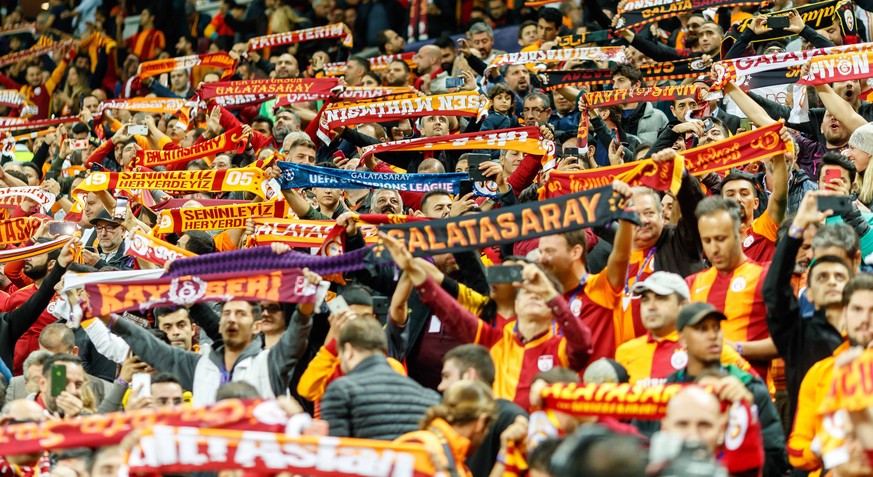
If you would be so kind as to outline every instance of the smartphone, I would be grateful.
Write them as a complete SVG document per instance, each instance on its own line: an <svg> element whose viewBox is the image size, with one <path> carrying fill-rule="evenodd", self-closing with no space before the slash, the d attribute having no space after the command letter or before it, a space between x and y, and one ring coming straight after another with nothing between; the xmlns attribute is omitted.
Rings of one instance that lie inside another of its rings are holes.
<svg viewBox="0 0 873 477"><path fill-rule="evenodd" d="M150 392L151 382L151 375L146 373L137 373L132 376L131 390L135 389L139 389L137 397L147 397L151 396L151 390Z"/></svg>
<svg viewBox="0 0 873 477"><path fill-rule="evenodd" d="M577 147L567 147L563 149L563 153L564 157L579 157L579 148Z"/></svg>
<svg viewBox="0 0 873 477"><path fill-rule="evenodd" d="M458 47L463 48L465 48L467 44L467 40L463 38L459 38L458 37L457 42Z"/></svg>
<svg viewBox="0 0 873 477"><path fill-rule="evenodd" d="M81 140L71 140L70 147L73 150L83 150L87 148L88 146L88 140L84 139L79 139Z"/></svg>
<svg viewBox="0 0 873 477"><path fill-rule="evenodd" d="M342 311L350 309L346 301L342 296L338 295L333 299L325 303L332 314L336 314Z"/></svg>
<svg viewBox="0 0 873 477"><path fill-rule="evenodd" d="M834 215L839 215L850 212L852 209L852 204L850 196L819 196L817 199L817 208L821 211L832 210Z"/></svg>
<svg viewBox="0 0 873 477"><path fill-rule="evenodd" d="M473 180L461 180L457 197L463 197L473 192Z"/></svg>
<svg viewBox="0 0 873 477"><path fill-rule="evenodd" d="M77 224L72 222L53 221L49 223L49 233L53 235L63 235L72 236L79 228Z"/></svg>
<svg viewBox="0 0 873 477"><path fill-rule="evenodd" d="M768 18L767 23L767 27L773 29L783 29L788 28L790 24L790 19L786 16L776 16Z"/></svg>
<svg viewBox="0 0 873 477"><path fill-rule="evenodd" d="M464 78L460 77L448 77L450 78L446 78L446 88L454 88L463 86L465 82Z"/></svg>
<svg viewBox="0 0 873 477"><path fill-rule="evenodd" d="M67 385L66 366L61 364L55 364L51 366L50 374L51 372L51 396L56 397L60 395L66 389Z"/></svg>
<svg viewBox="0 0 873 477"><path fill-rule="evenodd" d="M112 217L116 220L125 221L127 214L127 208L130 200L126 197L120 196L116 198L116 204L115 209Z"/></svg>
<svg viewBox="0 0 873 477"><path fill-rule="evenodd" d="M523 267L520 265L497 265L486 268L486 273L489 283L510 283L523 281L522 274Z"/></svg>
<svg viewBox="0 0 873 477"><path fill-rule="evenodd" d="M618 132L617 128L612 129L614 135L613 140L614 143L616 147L616 149L620 148L621 145L619 132Z"/></svg>
<svg viewBox="0 0 873 477"><path fill-rule="evenodd" d="M471 153L467 155L470 179L474 181L485 181L489 180L479 168L480 164L492 161L491 154Z"/></svg>
<svg viewBox="0 0 873 477"><path fill-rule="evenodd" d="M84 246L83 249L93 253L96 253L96 248L92 246Z"/></svg>
<svg viewBox="0 0 873 477"><path fill-rule="evenodd" d="M374 313L377 317L383 316L387 316L389 310L390 302L388 297L372 296L373 303Z"/></svg>
<svg viewBox="0 0 873 477"><path fill-rule="evenodd" d="M148 127L145 125L128 125L127 128L127 135L148 135Z"/></svg>
<svg viewBox="0 0 873 477"><path fill-rule="evenodd" d="M837 168L830 168L825 171L824 182L827 183L835 181L838 181L842 179L842 171Z"/></svg>

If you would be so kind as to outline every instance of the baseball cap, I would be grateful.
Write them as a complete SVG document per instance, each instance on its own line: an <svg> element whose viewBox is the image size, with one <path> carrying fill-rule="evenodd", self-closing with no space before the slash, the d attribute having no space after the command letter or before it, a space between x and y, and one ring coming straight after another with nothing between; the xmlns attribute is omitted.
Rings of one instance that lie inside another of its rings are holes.
<svg viewBox="0 0 873 477"><path fill-rule="evenodd" d="M105 210L102 210L94 219L89 222L93 225L97 225L98 222L103 221L112 223L117 224L122 224L123 221L116 219Z"/></svg>
<svg viewBox="0 0 873 477"><path fill-rule="evenodd" d="M674 273L663 271L656 271L644 281L635 283L632 289L633 295L640 295L646 291L652 291L658 295L665 296L675 293L682 297L685 300L690 300L690 291L688 286L684 279L679 275Z"/></svg>
<svg viewBox="0 0 873 477"><path fill-rule="evenodd" d="M677 330L682 330L685 326L694 325L709 317L715 317L720 321L727 320L726 316L712 305L704 302L694 302L683 307L678 316L677 321Z"/></svg>

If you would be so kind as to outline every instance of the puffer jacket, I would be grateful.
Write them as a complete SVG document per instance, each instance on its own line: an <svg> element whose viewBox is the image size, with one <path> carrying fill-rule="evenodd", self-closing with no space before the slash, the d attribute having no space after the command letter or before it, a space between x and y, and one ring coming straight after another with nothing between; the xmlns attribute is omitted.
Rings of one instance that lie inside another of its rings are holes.
<svg viewBox="0 0 873 477"><path fill-rule="evenodd" d="M329 384L322 400L321 411L322 418L329 423L330 436L388 440L394 440L402 435L419 429L419 423L428 408L440 402L439 394L422 386L410 378L400 375L389 365L385 356L377 354L364 359L345 376L338 379Z"/></svg>
<svg viewBox="0 0 873 477"><path fill-rule="evenodd" d="M818 186L816 182L811 179L803 170L793 170L789 180L789 189L787 210L785 216L787 217L792 216L796 213L803 198L807 191L817 190Z"/></svg>
<svg viewBox="0 0 873 477"><path fill-rule="evenodd" d="M665 114L654 107L652 103L644 103L642 110L639 106L629 117L623 119L623 124L625 132L636 135L643 143L654 144L658 137L660 131L668 124L668 120Z"/></svg>

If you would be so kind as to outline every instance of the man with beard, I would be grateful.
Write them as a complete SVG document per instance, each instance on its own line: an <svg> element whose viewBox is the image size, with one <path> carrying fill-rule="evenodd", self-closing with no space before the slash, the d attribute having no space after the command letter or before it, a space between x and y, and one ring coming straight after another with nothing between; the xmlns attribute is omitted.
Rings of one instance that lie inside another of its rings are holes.
<svg viewBox="0 0 873 477"><path fill-rule="evenodd" d="M440 48L435 45L426 45L421 47L417 53L413 56L413 61L417 66L418 79L414 82L414 87L419 90L429 94L438 94L446 92L445 81L449 74L441 68L442 58Z"/></svg>
<svg viewBox="0 0 873 477"><path fill-rule="evenodd" d="M385 77L386 86L399 87L406 87L410 86L410 80L411 70L408 64L402 60L394 60L389 65Z"/></svg>
<svg viewBox="0 0 873 477"><path fill-rule="evenodd" d="M17 290L0 302L0 312L8 312L18 308L29 299L43 286L46 276L56 265L61 250L56 250L51 252L24 259L23 274L33 282ZM24 328L23 333L14 345L14 356L12 370L15 375L22 374L24 361L31 352L39 349L38 339L41 332L48 325L58 320L43 307L40 311L37 319L30 327ZM46 243L48 239L38 239L36 243Z"/></svg>
<svg viewBox="0 0 873 477"><path fill-rule="evenodd" d="M394 266L382 266L373 273L369 271L355 272L351 274L356 280L387 296L395 295L392 300L408 301L408 315L403 317L393 317L389 324L389 331L399 335L408 333L404 348L399 348L395 341L391 339L389 356L401 361L407 359L410 376L423 385L436 390L441 378L441 364L442 356L460 343L441 325L440 320L432 316L430 308L423 304L408 282L395 285ZM434 266L445 275L442 285L451 295L457 297L461 286L468 287L483 295L488 295L489 289L482 263L476 251L442 254L433 256ZM461 215L462 207L451 207L464 201L453 202L449 193L445 190L437 189L427 193L421 200L421 213L433 220ZM350 213L337 219L337 224L346 227L346 250L349 251L365 247L364 239ZM378 205L381 191L377 191L373 204Z"/></svg>
<svg viewBox="0 0 873 477"><path fill-rule="evenodd" d="M779 243L764 284L763 294L767 308L767 325L779 353L785 363L786 387L789 400L789 415L793 416L801 381L813 364L831 355L844 341L841 332L843 321L842 290L853 273L848 263L833 255L826 255L815 259L808 273L806 296L810 298L815 310L810 319L803 319L797 296L791 282L798 254L808 230L812 232L827 216L816 207L817 197L831 195L823 191L810 191L804 198L787 234Z"/></svg>
<svg viewBox="0 0 873 477"><path fill-rule="evenodd" d="M821 469L823 465L820 453L816 453L814 444L823 427L822 417L818 412L824 398L829 394L834 377L834 364L837 356L853 347L868 349L873 345L873 275L862 273L850 279L842 290L841 303L842 307L837 328L846 330L848 340L834 349L833 354L819 361L810 368L801 382L797 400L797 409L793 429L788 441L788 450L790 463L799 470L810 471ZM829 464L833 467L843 462Z"/></svg>
<svg viewBox="0 0 873 477"><path fill-rule="evenodd" d="M35 398L35 402L43 407L50 415L65 418L73 418L79 416L83 410L81 391L88 380L81 360L76 356L69 354L54 354L45 361L38 385L38 392ZM65 384L64 389L58 396L53 396L51 391L54 386L53 380L57 379L52 375L51 368L57 364L66 368Z"/></svg>
<svg viewBox="0 0 873 477"><path fill-rule="evenodd" d="M170 75L171 89L174 94L182 98L191 98L195 93L194 89L191 87L189 74L187 69L182 68L171 71Z"/></svg>
<svg viewBox="0 0 873 477"><path fill-rule="evenodd" d="M254 323L261 318L262 312L259 303L239 300L231 300L222 304L218 330L223 342L211 350L208 356L174 347L161 341L146 330L126 320L101 317L111 330L127 341L133 353L159 372L166 372L179 378L184 390L193 390L193 404L200 406L215 403L217 388L229 381L244 381L254 386L261 397L267 398L285 394L288 384L288 376L292 375L298 361L305 351L311 326L310 316L314 310L314 304L299 304L290 320L277 345L265 351L258 340L254 340ZM304 268L303 273L306 278L303 293L314 293L314 286L320 282L321 277ZM291 247L273 244L273 251L279 254L289 251Z"/></svg>
<svg viewBox="0 0 873 477"><path fill-rule="evenodd" d="M106 210L102 210L91 222L97 234L98 247L95 253L86 249L82 252L85 263L98 269L109 266L124 270L133 269L133 257L124 254L127 248L124 235L125 229L122 222L110 215Z"/></svg>
<svg viewBox="0 0 873 477"><path fill-rule="evenodd" d="M378 189L373 192L371 203L370 213L379 214L403 214L404 207L400 193L396 190L392 189ZM339 222L342 217L337 220Z"/></svg>
<svg viewBox="0 0 873 477"><path fill-rule="evenodd" d="M494 50L494 33L492 28L485 22L477 22L470 26L467 32L468 41L472 43L473 47L477 49L480 55L481 60L487 64L495 57L505 53L503 50Z"/></svg>
<svg viewBox="0 0 873 477"><path fill-rule="evenodd" d="M523 99L530 93L531 89L530 71L523 65L508 65L501 68L501 75L512 91L516 94L517 114L518 117L523 117ZM575 101L576 97L571 98L567 98L571 101Z"/></svg>
<svg viewBox="0 0 873 477"><path fill-rule="evenodd" d="M175 46L176 50L176 56L189 56L197 54L194 47L194 40L190 36L186 35L181 35L178 40Z"/></svg>
<svg viewBox="0 0 873 477"><path fill-rule="evenodd" d="M377 32L375 43L382 55L392 55L402 53L406 43L404 38L394 31L389 29L388 29Z"/></svg>
<svg viewBox="0 0 873 477"><path fill-rule="evenodd" d="M737 200L716 196L710 196L700 202L695 212L703 250L712 266L687 278L691 292L691 301L709 302L717 308L723 310L727 318L724 328L724 335L730 345L754 367L759 376L767 377L770 361L779 355L767 329L762 286L770 264L763 265L750 259L743 251L741 228L742 207Z"/></svg>
<svg viewBox="0 0 873 477"><path fill-rule="evenodd" d="M360 86L363 78L366 75L370 72L370 64L368 60L357 56L352 56L347 63L344 75L344 79L347 86Z"/></svg>

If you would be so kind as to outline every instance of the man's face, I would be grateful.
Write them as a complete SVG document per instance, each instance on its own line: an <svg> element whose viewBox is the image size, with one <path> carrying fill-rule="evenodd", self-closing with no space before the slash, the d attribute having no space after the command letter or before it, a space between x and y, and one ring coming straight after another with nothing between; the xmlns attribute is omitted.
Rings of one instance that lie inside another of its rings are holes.
<svg viewBox="0 0 873 477"><path fill-rule="evenodd" d="M429 73L434 64L439 64L440 53L439 48L433 45L426 45L419 49L417 53L412 57L417 66L416 68L419 75Z"/></svg>
<svg viewBox="0 0 873 477"><path fill-rule="evenodd" d="M720 413L719 403L715 398L704 401L699 399L693 399L682 403L681 410L674 407L668 407L668 411L661 423L661 430L668 433L678 436L687 441L698 441L704 444L713 453L718 447L719 437L724 435L724 428ZM678 397L682 399L683 395Z"/></svg>
<svg viewBox="0 0 873 477"><path fill-rule="evenodd" d="M452 201L448 195L436 195L428 198L427 203L422 205L422 211L427 217L436 219L445 218L449 216L451 209Z"/></svg>
<svg viewBox="0 0 873 477"><path fill-rule="evenodd" d="M320 188L316 188L314 191L318 204L326 209L330 209L336 206L340 199L341 193L340 189Z"/></svg>
<svg viewBox="0 0 873 477"><path fill-rule="evenodd" d="M803 238L803 242L796 256L796 260L794 273L799 275L805 272L808 268L813 258L812 241L816 231L814 227L809 227L804 231ZM847 259L846 263L851 263Z"/></svg>
<svg viewBox="0 0 873 477"><path fill-rule="evenodd" d="M539 42L548 42L556 39L558 30L557 31L558 26L553 23L548 21L544 19L539 19L537 25L537 34Z"/></svg>
<svg viewBox="0 0 873 477"><path fill-rule="evenodd" d="M29 85L34 87L39 86L42 82L42 72L40 68L35 66L29 66L26 71L26 81Z"/></svg>
<svg viewBox="0 0 873 477"><path fill-rule="evenodd" d="M840 147L844 145L848 142L851 132L827 110L825 112L821 126L821 132L829 145L836 147Z"/></svg>
<svg viewBox="0 0 873 477"><path fill-rule="evenodd" d="M826 307L840 304L842 300L842 291L850 277L850 272L846 267L841 264L835 263L823 263L816 266L808 278L808 291L810 299L817 309L822 309Z"/></svg>
<svg viewBox="0 0 873 477"><path fill-rule="evenodd" d="M293 163L302 164L314 165L316 161L316 151L309 147L300 145L295 147L290 150L287 156L288 160Z"/></svg>
<svg viewBox="0 0 873 477"><path fill-rule="evenodd" d="M839 46L844 45L844 40L841 31L840 26L835 23L829 27L820 30L816 30L820 35L824 36L830 40L834 45Z"/></svg>
<svg viewBox="0 0 873 477"><path fill-rule="evenodd" d="M450 71L452 65L456 57L456 53L455 49L450 47L440 48L440 63L442 67L445 71Z"/></svg>
<svg viewBox="0 0 873 477"><path fill-rule="evenodd" d="M742 255L741 245L731 217L727 211L719 211L702 217L698 221L698 228L705 255L718 271L727 272L731 271L739 261Z"/></svg>
<svg viewBox="0 0 873 477"><path fill-rule="evenodd" d="M706 364L713 363L719 363L721 357L723 342L723 335L721 329L720 321L714 317L709 317L694 325L689 325L683 328L680 332L683 344L689 356L695 358L699 361Z"/></svg>
<svg viewBox="0 0 873 477"><path fill-rule="evenodd" d="M157 408L172 407L180 407L183 403L183 389L179 384L171 382L164 382L160 383L151 384L151 393L154 402Z"/></svg>
<svg viewBox="0 0 873 477"><path fill-rule="evenodd" d="M538 25L528 25L521 30L520 35L519 43L522 48L530 45L536 42L538 34Z"/></svg>
<svg viewBox="0 0 873 477"><path fill-rule="evenodd" d="M837 165L823 164L821 167L819 178L819 189L825 189L826 178L830 170L839 170L841 179L844 186L848 186L851 184L850 179L849 171ZM834 182L838 182L836 179Z"/></svg>
<svg viewBox="0 0 873 477"><path fill-rule="evenodd" d="M524 102L522 111L526 125L539 125L546 124L551 114L551 108L544 104L543 100L540 98L527 98Z"/></svg>
<svg viewBox="0 0 873 477"><path fill-rule="evenodd" d="M441 373L441 381L438 386L437 390L441 393L443 393L454 384L462 380L462 373L457 362L455 360L449 359L444 362Z"/></svg>
<svg viewBox="0 0 873 477"><path fill-rule="evenodd" d="M495 20L500 19L506 14L507 8L506 3L502 0L490 0L488 3L488 9L490 17ZM534 29L534 27L532 26L529 28Z"/></svg>
<svg viewBox="0 0 873 477"><path fill-rule="evenodd" d="M832 84L834 91L841 97L848 102L853 103L859 100L859 95L861 91L861 86L859 80L850 80L846 81L839 81Z"/></svg>
<svg viewBox="0 0 873 477"><path fill-rule="evenodd" d="M698 40L701 51L706 52L710 52L719 48L723 39L723 35L719 33L718 28L712 24L703 25L698 32Z"/></svg>
<svg viewBox="0 0 873 477"><path fill-rule="evenodd" d="M641 250L645 250L653 246L659 239L663 229L665 222L654 196L650 193L634 194L634 204L640 220L640 225L634 227L634 248Z"/></svg>
<svg viewBox="0 0 873 477"><path fill-rule="evenodd" d="M299 130L299 125L296 119L292 113L288 111L280 111L276 116L272 131L272 135L277 144L280 144L290 132L295 132Z"/></svg>
<svg viewBox="0 0 873 477"><path fill-rule="evenodd" d="M541 236L538 247L540 254L540 265L547 271L562 281L571 273L573 265L582 256L581 245L570 247L566 239L561 235Z"/></svg>
<svg viewBox="0 0 873 477"><path fill-rule="evenodd" d="M25 380L25 391L29 394L34 393L39 391L39 387L40 379L42 372L42 365L32 365L26 369L24 374Z"/></svg>
<svg viewBox="0 0 873 477"><path fill-rule="evenodd" d="M88 228L92 227L90 223L99 213L103 208L102 204L97 196L93 192L89 192L86 197L83 209L83 219L82 223Z"/></svg>
<svg viewBox="0 0 873 477"><path fill-rule="evenodd" d="M515 170L516 170L525 157L523 152L519 151L511 150L513 151L506 151L505 155L501 159L502 164L504 172L508 178ZM458 172L462 172L467 170L466 166L462 171L455 171Z"/></svg>
<svg viewBox="0 0 873 477"><path fill-rule="evenodd" d="M191 45L186 38L182 35L177 42L176 46L176 50L178 54L183 55L187 54Z"/></svg>
<svg viewBox="0 0 873 477"><path fill-rule="evenodd" d="M624 90L631 89L636 86L632 83L630 79L624 76L620 75L613 75L613 90Z"/></svg>
<svg viewBox="0 0 873 477"><path fill-rule="evenodd" d="M854 292L843 312L849 340L852 345L867 348L873 340L873 291L865 290L859 290Z"/></svg>
<svg viewBox="0 0 873 477"><path fill-rule="evenodd" d="M216 170L224 169L228 169L231 165L231 161L230 157L224 154L219 154L221 155L216 156L212 164L212 168Z"/></svg>
<svg viewBox="0 0 873 477"><path fill-rule="evenodd" d="M507 71L505 80L512 90L519 96L526 96L530 89L530 72L522 65L511 65Z"/></svg>
<svg viewBox="0 0 873 477"><path fill-rule="evenodd" d="M219 331L226 347L232 350L241 350L248 346L252 340L252 331L254 320L252 313L252 307L248 302L242 301L230 301L225 303L222 309L219 324Z"/></svg>
<svg viewBox="0 0 873 477"><path fill-rule="evenodd" d="M724 140L726 136L724 131L718 124L711 120L704 120L704 134L699 139L699 145L702 146Z"/></svg>
<svg viewBox="0 0 873 477"><path fill-rule="evenodd" d="M381 190L376 193L373 199L370 212L382 214L399 214L402 209L402 204L398 194L393 191Z"/></svg>
<svg viewBox="0 0 873 477"><path fill-rule="evenodd" d="M120 245L123 240L123 232L124 230L121 225L106 221L97 221L95 228L97 233L98 241L102 251L106 253L115 251Z"/></svg>
<svg viewBox="0 0 873 477"><path fill-rule="evenodd" d="M257 331L268 335L272 335L283 332L285 328L285 316L281 304L274 302L269 302L265 301L261 303L262 314L259 321L257 321Z"/></svg>
<svg viewBox="0 0 873 477"><path fill-rule="evenodd" d="M189 80L187 71L182 69L178 69L170 72L171 87L172 85L173 90L178 91L187 90L189 86Z"/></svg>
<svg viewBox="0 0 873 477"><path fill-rule="evenodd" d="M754 213L760 203L754 187L749 181L743 180L733 180L723 185L722 194L724 198L731 199L737 202L742 207L744 218L744 223L751 223L754 218Z"/></svg>
<svg viewBox="0 0 873 477"><path fill-rule="evenodd" d="M47 254L43 254L25 259L25 263L23 271L26 276L34 280L38 280L43 278L46 276L48 269L48 258Z"/></svg>
<svg viewBox="0 0 873 477"><path fill-rule="evenodd" d="M281 55L277 60L275 69L276 77L281 79L290 78L296 78L299 74L298 64L296 59L291 55L286 53Z"/></svg>
<svg viewBox="0 0 873 477"><path fill-rule="evenodd" d="M673 114L678 120L683 122L686 121L687 116L688 112L696 107L696 102L694 98L684 98L686 99L676 100L670 109Z"/></svg>
<svg viewBox="0 0 873 477"><path fill-rule="evenodd" d="M363 67L355 61L351 61L347 63L344 78L347 84L351 86L358 86L366 72Z"/></svg>
<svg viewBox="0 0 873 477"><path fill-rule="evenodd" d="M83 99L82 108L88 111L93 115L91 116L96 115L99 111L99 102L97 98L93 96L88 96Z"/></svg>
<svg viewBox="0 0 873 477"><path fill-rule="evenodd" d="M84 385L85 381L85 373L84 369L80 364L65 362L58 362L55 364L64 366L66 369L66 386L63 390L74 396L81 399L81 389ZM43 398L49 411L54 412L58 410L55 404L55 398L51 396L51 377L41 373L39 380L39 391Z"/></svg>
<svg viewBox="0 0 873 477"><path fill-rule="evenodd" d="M676 318L681 308L680 301L676 294L665 295L667 296L657 294L651 291L645 291L640 298L640 311L642 324L648 330L660 330L665 327L675 325Z"/></svg>
<svg viewBox="0 0 873 477"><path fill-rule="evenodd" d="M403 66L398 61L394 61L389 66L385 77L387 86L407 86L409 83L409 74Z"/></svg>
<svg viewBox="0 0 873 477"><path fill-rule="evenodd" d="M191 350L194 331L187 309L180 309L162 316L157 319L157 324L159 329L166 333L171 345L186 350Z"/></svg>
<svg viewBox="0 0 873 477"><path fill-rule="evenodd" d="M252 130L269 137L272 136L272 132L270 128L270 123L266 122L259 121L252 123Z"/></svg>
<svg viewBox="0 0 873 477"><path fill-rule="evenodd" d="M471 35L471 44L479 51L483 60L489 57L492 51L494 42L493 37L486 32L482 32Z"/></svg>
<svg viewBox="0 0 873 477"><path fill-rule="evenodd" d="M449 134L449 125L447 116L435 115L422 118L423 128L422 133L424 137L437 137L444 136Z"/></svg>
<svg viewBox="0 0 873 477"><path fill-rule="evenodd" d="M385 43L386 54L396 54L402 52L405 45L405 41L403 37L402 37L392 30L386 30L385 34L388 40L386 44Z"/></svg>
<svg viewBox="0 0 873 477"><path fill-rule="evenodd" d="M119 473L119 471L124 464L124 455L119 448L118 452L103 452L93 464L91 472L91 477L116 477Z"/></svg>
<svg viewBox="0 0 873 477"><path fill-rule="evenodd" d="M553 102L558 113L564 116L574 110L574 103L566 99L563 95L556 93L552 95Z"/></svg>

